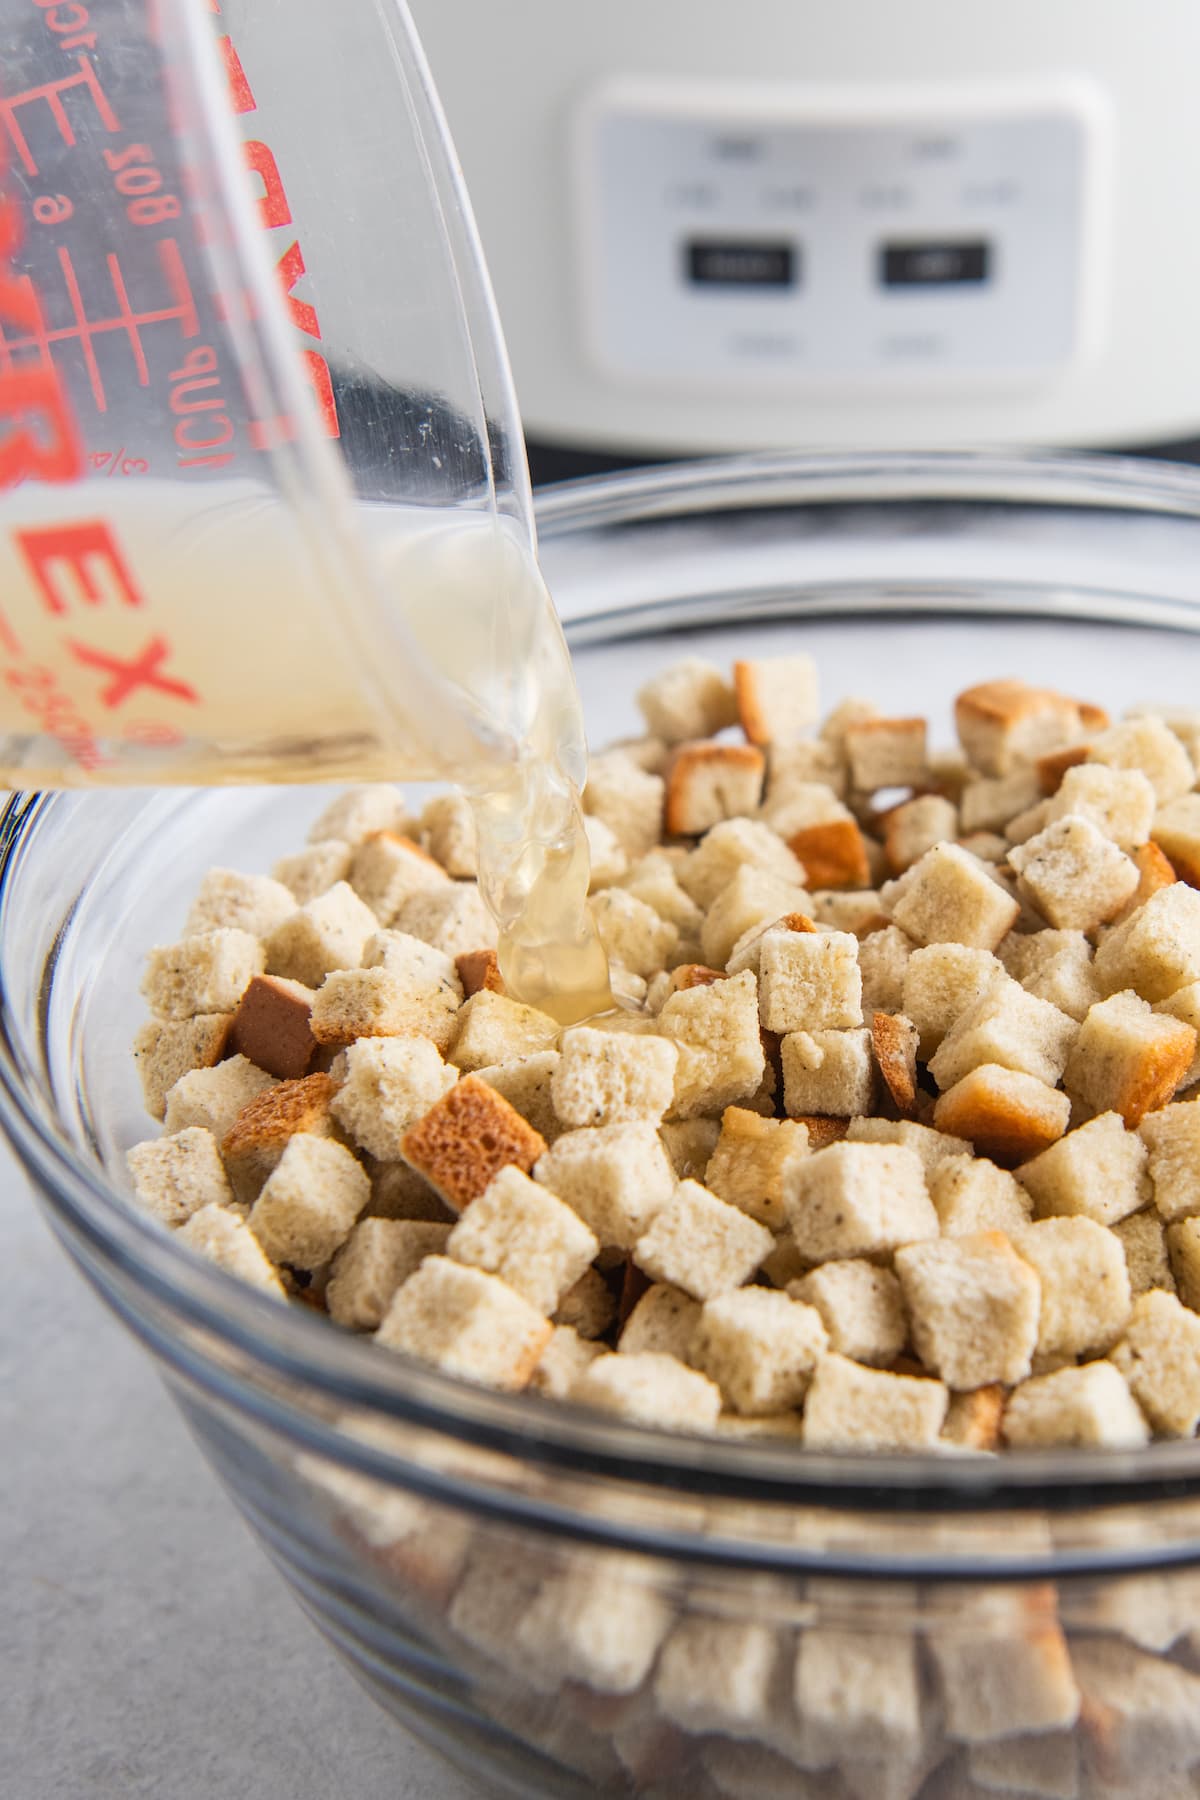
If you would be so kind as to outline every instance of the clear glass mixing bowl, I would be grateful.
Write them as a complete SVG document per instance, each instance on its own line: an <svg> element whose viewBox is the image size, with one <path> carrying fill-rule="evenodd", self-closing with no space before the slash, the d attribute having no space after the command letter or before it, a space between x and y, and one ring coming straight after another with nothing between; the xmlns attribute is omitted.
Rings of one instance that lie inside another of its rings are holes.
<svg viewBox="0 0 1200 1800"><path fill-rule="evenodd" d="M903 1800L918 1795L1190 1795L1200 1745L1200 1450L1190 1441L1125 1452L883 1458L801 1452L785 1441L668 1436L543 1400L478 1390L336 1330L303 1308L283 1308L191 1257L123 1199L123 1148L147 1134L131 1053L144 949L177 936L190 895L212 862L261 871L301 840L315 797L300 790L13 797L0 823L0 1114L66 1248L152 1354L207 1454L309 1612L386 1707L496 1794L788 1795ZM1194 705L1200 693L1200 479L1169 467L1085 458L937 456L750 459L577 484L543 496L539 515L545 568L569 629L594 744L636 727L633 688L677 656L807 648L819 659L826 701L857 692L893 711L927 711L946 742L953 692L989 674L1057 682L1114 710L1146 698ZM695 1676L662 1714L654 1660L668 1632L693 1643Z"/></svg>

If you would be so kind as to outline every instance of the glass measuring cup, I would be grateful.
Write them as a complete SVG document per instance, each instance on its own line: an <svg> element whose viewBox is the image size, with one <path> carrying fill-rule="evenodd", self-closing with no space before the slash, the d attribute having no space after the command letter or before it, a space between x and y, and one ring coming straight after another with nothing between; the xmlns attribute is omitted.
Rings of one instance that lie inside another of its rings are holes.
<svg viewBox="0 0 1200 1800"><path fill-rule="evenodd" d="M512 383L469 206L418 42L402 0L349 0L301 14L281 0L35 0L5 33L0 122L0 781L19 786L438 776L460 782L476 801L481 888L500 924L501 963L515 993L575 1017L607 996L605 960L586 913L587 854L576 800L586 762L578 699L558 624L535 563L528 479Z"/></svg>

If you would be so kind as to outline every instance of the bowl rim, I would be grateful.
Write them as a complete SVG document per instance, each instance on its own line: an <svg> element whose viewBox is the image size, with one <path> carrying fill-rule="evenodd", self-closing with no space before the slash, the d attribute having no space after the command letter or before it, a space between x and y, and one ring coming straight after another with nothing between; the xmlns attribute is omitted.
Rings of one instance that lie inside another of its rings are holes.
<svg viewBox="0 0 1200 1800"><path fill-rule="evenodd" d="M336 1409L322 1421L302 1406L277 1414L292 1434L370 1475L412 1478L411 1462L355 1435L336 1412L400 1421L532 1464L643 1488L721 1496L747 1504L784 1503L861 1511L962 1513L1130 1505L1200 1493L1200 1444L1175 1439L1137 1451L1074 1449L983 1456L802 1450L781 1440L690 1435L631 1424L563 1401L486 1389L332 1328L305 1308L282 1305L191 1254L130 1202L53 1127L11 1028L0 971L0 1122L47 1204L53 1227L112 1305L111 1278L151 1300L181 1327L179 1353L127 1303L116 1308L163 1360L191 1378L215 1365L202 1349L205 1335L246 1356L251 1369ZM834 498L854 501L1020 501L1050 509L1084 504L1200 518L1200 472L1135 459L1033 451L770 455L712 459L562 483L538 494L537 513L543 536L554 538L669 514L677 518L718 505L801 506ZM39 824L88 799L85 794L13 795L0 817L0 913L8 907L15 870L35 850ZM262 1396L226 1382L224 1399L251 1412L262 1409Z"/></svg>

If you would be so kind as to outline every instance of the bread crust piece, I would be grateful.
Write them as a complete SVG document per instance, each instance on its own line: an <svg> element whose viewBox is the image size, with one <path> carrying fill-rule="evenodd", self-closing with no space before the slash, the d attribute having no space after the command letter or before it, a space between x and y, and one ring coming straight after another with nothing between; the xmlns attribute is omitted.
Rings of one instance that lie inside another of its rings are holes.
<svg viewBox="0 0 1200 1800"><path fill-rule="evenodd" d="M867 888L870 884L870 867L862 831L852 818L810 825L798 830L787 838L788 846L804 867L806 880L809 886L833 889L850 889Z"/></svg>
<svg viewBox="0 0 1200 1800"><path fill-rule="evenodd" d="M705 741L681 746L668 765L664 803L664 824L667 835L701 835L718 822L755 811L760 799L765 771L765 756L752 745L722 744Z"/></svg>
<svg viewBox="0 0 1200 1800"><path fill-rule="evenodd" d="M1018 679L1002 678L981 683L964 690L955 700L954 713L959 739L974 765L985 774L998 777L1007 774L1019 758L1029 760L1059 748L1081 734L1082 720L1079 705L1055 690L1035 688Z"/></svg>
<svg viewBox="0 0 1200 1800"><path fill-rule="evenodd" d="M904 1117L913 1117L916 1105L916 1055L918 1039L915 1024L902 1015L876 1011L870 1015L871 1045L880 1075L895 1107Z"/></svg>
<svg viewBox="0 0 1200 1800"><path fill-rule="evenodd" d="M482 1193L500 1169L510 1162L527 1174L548 1148L545 1141L498 1092L474 1075L466 1075L405 1134L400 1146L404 1160L427 1179L457 1213Z"/></svg>
<svg viewBox="0 0 1200 1800"><path fill-rule="evenodd" d="M497 952L493 949L486 948L460 954L455 959L456 972L462 984L464 997L468 999L478 992L487 991L502 995L507 993L499 967Z"/></svg>
<svg viewBox="0 0 1200 1800"><path fill-rule="evenodd" d="M817 669L812 657L802 653L794 656L753 660L734 660L733 677L737 714L748 741L757 746L791 745L815 724L818 717L818 684Z"/></svg>
<svg viewBox="0 0 1200 1800"><path fill-rule="evenodd" d="M986 1063L974 1069L939 1097L934 1109L935 1128L970 1140L979 1153L1004 1166L1015 1165L1042 1151L1062 1137L1070 1120L1070 1103L1066 1095L1027 1074Z"/></svg>

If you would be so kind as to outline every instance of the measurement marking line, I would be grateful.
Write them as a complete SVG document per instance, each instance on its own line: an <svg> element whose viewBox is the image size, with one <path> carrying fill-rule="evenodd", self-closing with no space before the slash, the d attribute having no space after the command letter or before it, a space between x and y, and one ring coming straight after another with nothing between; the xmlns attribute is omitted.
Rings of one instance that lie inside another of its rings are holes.
<svg viewBox="0 0 1200 1800"><path fill-rule="evenodd" d="M78 329L76 334L82 347L97 410L102 413L107 412L107 397L92 342L92 327L87 316L70 252L64 246L58 249L58 258Z"/></svg>
<svg viewBox="0 0 1200 1800"><path fill-rule="evenodd" d="M43 100L47 103L62 140L69 147L76 147L77 139L61 97L68 89L84 86L90 93L102 122L109 132L121 131L121 125L104 92L94 67L85 52L77 56L78 73L8 97L0 103L0 113L25 172L33 178L41 171L15 115L18 109L34 101Z"/></svg>
<svg viewBox="0 0 1200 1800"><path fill-rule="evenodd" d="M137 367L140 385L147 386L149 382L148 364L141 341L139 327L140 319L132 310L119 258L115 253L109 253L106 258L114 291L121 309L121 317L125 320L131 349Z"/></svg>
<svg viewBox="0 0 1200 1800"><path fill-rule="evenodd" d="M194 299L183 258L177 242L173 237L159 240L157 247L160 264L166 277L171 293L176 302L181 323L182 335L186 338L198 335L200 328Z"/></svg>

